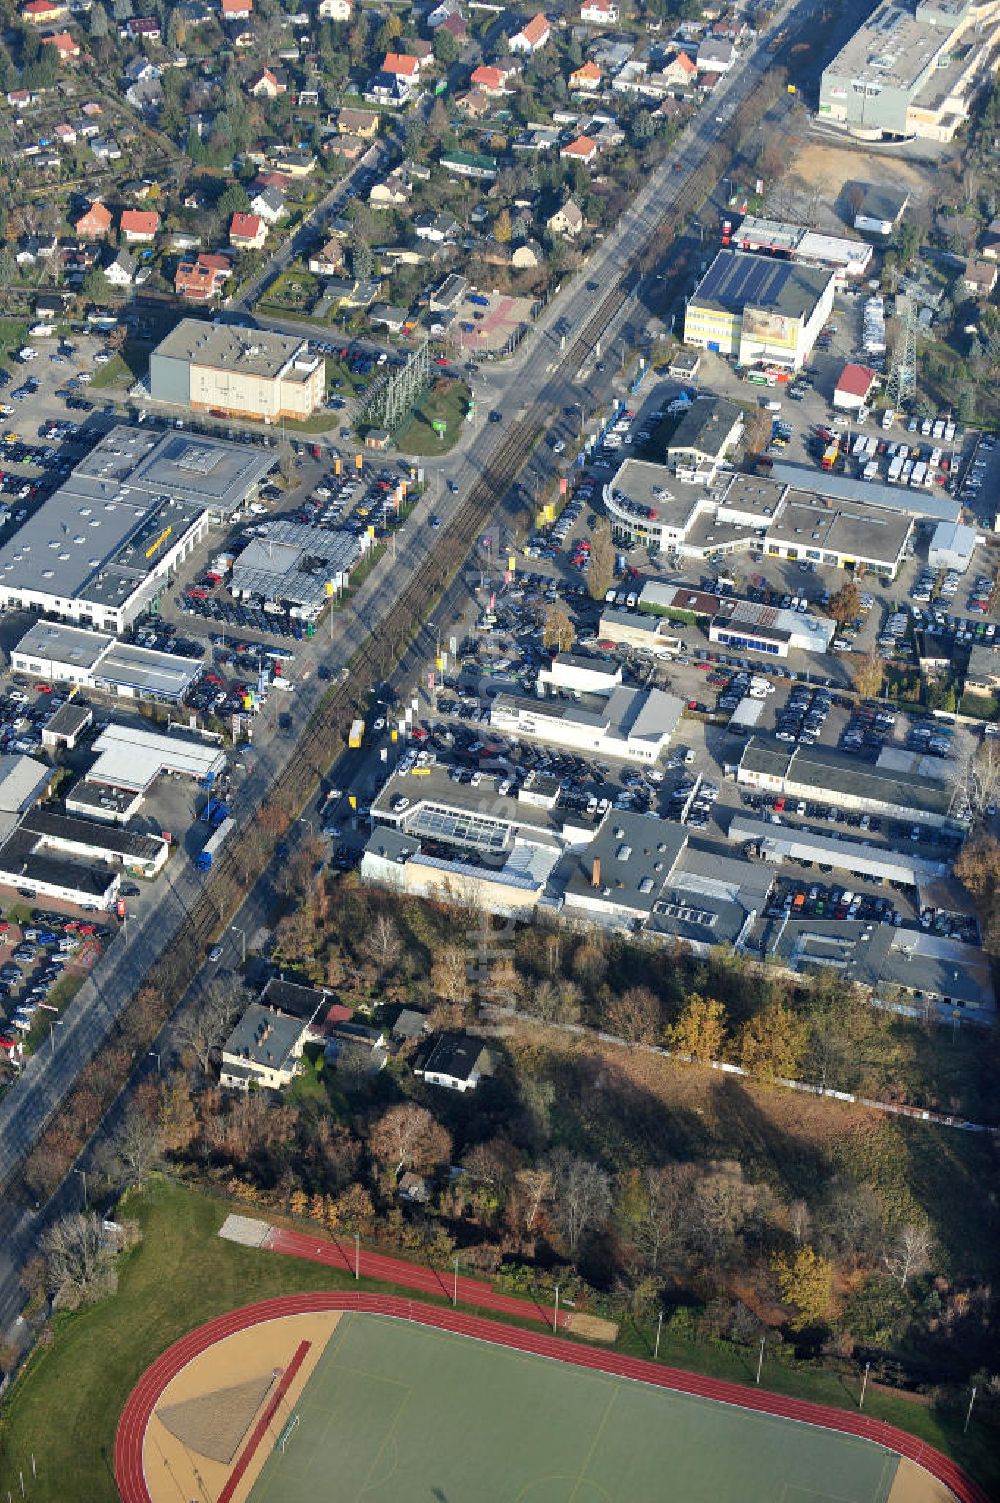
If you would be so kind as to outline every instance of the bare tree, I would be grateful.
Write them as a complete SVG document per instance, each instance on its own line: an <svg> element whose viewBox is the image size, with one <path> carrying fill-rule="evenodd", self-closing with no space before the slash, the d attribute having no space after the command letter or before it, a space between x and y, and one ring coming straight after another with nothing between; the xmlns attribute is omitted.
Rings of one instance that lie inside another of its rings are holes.
<svg viewBox="0 0 1000 1503"><path fill-rule="evenodd" d="M521 1219L527 1234L532 1231L543 1204L549 1199L552 1193L552 1175L545 1169L528 1168L520 1171L517 1176L517 1185L520 1196Z"/></svg>
<svg viewBox="0 0 1000 1503"><path fill-rule="evenodd" d="M789 1208L789 1229L794 1240L797 1245L801 1244L808 1236L810 1225L810 1217L808 1207L804 1201L800 1199L793 1201Z"/></svg>
<svg viewBox="0 0 1000 1503"><path fill-rule="evenodd" d="M448 1159L451 1152L451 1136L427 1109L412 1103L391 1107L373 1127L370 1139L370 1147L373 1157L379 1162L392 1169L396 1178L405 1168L426 1169L435 1167Z"/></svg>
<svg viewBox="0 0 1000 1503"><path fill-rule="evenodd" d="M571 1253L575 1254L585 1236L606 1220L611 1207L611 1191L609 1177L601 1168L589 1160L560 1149L553 1154L551 1162L552 1177L558 1221Z"/></svg>
<svg viewBox="0 0 1000 1503"><path fill-rule="evenodd" d="M402 941L398 927L394 919L388 913L379 913L364 940L364 949L375 965L381 980L397 964L402 952Z"/></svg>
<svg viewBox="0 0 1000 1503"><path fill-rule="evenodd" d="M883 1260L890 1276L904 1288L911 1277L917 1277L929 1269L932 1249L934 1244L929 1223L922 1221L907 1224L901 1229L894 1243L883 1253Z"/></svg>
<svg viewBox="0 0 1000 1503"><path fill-rule="evenodd" d="M222 1044L235 1018L245 1010L251 1000L249 992L239 983L218 978L207 986L177 1026L176 1035L181 1054L192 1056L203 1072L208 1072L214 1050Z"/></svg>
<svg viewBox="0 0 1000 1503"><path fill-rule="evenodd" d="M112 1139L112 1151L124 1182L141 1188L146 1178L159 1162L162 1154L162 1136L159 1122L145 1112L134 1102L127 1108L122 1122Z"/></svg>
<svg viewBox="0 0 1000 1503"><path fill-rule="evenodd" d="M113 1294L117 1288L116 1244L105 1232L100 1218L94 1213L75 1213L61 1218L42 1236L42 1248L46 1263L47 1286L51 1295L58 1297L63 1307L73 1309Z"/></svg>

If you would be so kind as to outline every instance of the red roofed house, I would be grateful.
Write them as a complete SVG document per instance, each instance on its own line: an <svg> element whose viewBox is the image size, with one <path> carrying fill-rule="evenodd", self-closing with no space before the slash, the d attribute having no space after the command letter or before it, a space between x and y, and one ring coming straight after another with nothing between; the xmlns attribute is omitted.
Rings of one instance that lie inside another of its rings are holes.
<svg viewBox="0 0 1000 1503"><path fill-rule="evenodd" d="M113 216L103 203L95 199L88 208L73 224L74 231L81 239L103 239L110 228Z"/></svg>
<svg viewBox="0 0 1000 1503"><path fill-rule="evenodd" d="M550 39L551 29L545 15L538 12L529 22L510 38L508 46L511 52L519 52L532 54L542 49Z"/></svg>
<svg viewBox="0 0 1000 1503"><path fill-rule="evenodd" d="M599 66L594 61L588 61L569 75L569 87L572 92L594 93L600 90L602 83L603 75Z"/></svg>
<svg viewBox="0 0 1000 1503"><path fill-rule="evenodd" d="M418 76L419 70L419 63L417 58L411 55L387 52L381 69L385 73L412 80Z"/></svg>
<svg viewBox="0 0 1000 1503"><path fill-rule="evenodd" d="M159 21L154 17L148 16L130 18L127 24L127 29L130 36L149 41L159 40L161 36L161 27Z"/></svg>
<svg viewBox="0 0 1000 1503"><path fill-rule="evenodd" d="M867 402L873 387L878 378L876 372L865 366L855 363L848 363L844 368L834 390L833 403L834 407L843 410L856 411Z"/></svg>
<svg viewBox="0 0 1000 1503"><path fill-rule="evenodd" d="M54 47L58 53L61 61L79 58L81 50L79 44L71 34L66 32L45 36L41 40L42 44Z"/></svg>
<svg viewBox="0 0 1000 1503"><path fill-rule="evenodd" d="M123 210L120 219L120 231L123 239L129 244L148 242L153 240L160 227L160 216L156 211Z"/></svg>
<svg viewBox="0 0 1000 1503"><path fill-rule="evenodd" d="M264 245L269 229L259 215L237 211L232 217L229 228L229 239L232 246L241 249L258 249Z"/></svg>
<svg viewBox="0 0 1000 1503"><path fill-rule="evenodd" d="M196 258L185 257L179 263L175 272L175 293L191 301L208 302L219 293L233 270L228 258L220 255L200 253Z"/></svg>
<svg viewBox="0 0 1000 1503"><path fill-rule="evenodd" d="M684 51L677 51L663 66L661 72L663 79L666 83L682 86L694 82L698 72L698 67L691 57Z"/></svg>
<svg viewBox="0 0 1000 1503"><path fill-rule="evenodd" d="M53 133L62 144L69 145L74 144L78 138L78 134L75 128L66 122L62 122L55 127Z"/></svg>
<svg viewBox="0 0 1000 1503"><path fill-rule="evenodd" d="M469 83L488 97L500 97L514 91L508 87L508 80L514 76L512 71L505 67L486 65L480 65L473 71Z"/></svg>
<svg viewBox="0 0 1000 1503"><path fill-rule="evenodd" d="M597 142L585 135L581 135L560 149L560 158L567 160L579 162L585 165L590 165L596 158L598 151Z"/></svg>
<svg viewBox="0 0 1000 1503"><path fill-rule="evenodd" d="M584 22L597 25L612 25L617 24L619 17L619 6L612 0L583 0L580 11L580 19Z"/></svg>
<svg viewBox="0 0 1000 1503"><path fill-rule="evenodd" d="M29 0L21 9L21 17L25 22L36 25L47 24L63 19L68 13L68 6L56 0Z"/></svg>
<svg viewBox="0 0 1000 1503"><path fill-rule="evenodd" d="M229 21L244 20L249 19L252 12L252 0L220 0L221 13L224 20Z"/></svg>
<svg viewBox="0 0 1000 1503"><path fill-rule="evenodd" d="M248 82L248 92L255 97L263 97L274 99L287 92L287 81L283 70L274 70L269 67L265 67Z"/></svg>

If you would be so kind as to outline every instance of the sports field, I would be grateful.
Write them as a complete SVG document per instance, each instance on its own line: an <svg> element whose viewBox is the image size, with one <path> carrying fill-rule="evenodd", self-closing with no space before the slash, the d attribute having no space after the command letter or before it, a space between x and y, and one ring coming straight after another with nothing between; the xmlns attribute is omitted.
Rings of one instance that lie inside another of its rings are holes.
<svg viewBox="0 0 1000 1503"><path fill-rule="evenodd" d="M746 1503L887 1503L899 1458L872 1442L570 1366L443 1331L368 1314L346 1313L340 1319L293 1410L298 1419L282 1450L272 1449L250 1494L251 1503L313 1503L321 1497L342 1503L420 1503Z"/></svg>

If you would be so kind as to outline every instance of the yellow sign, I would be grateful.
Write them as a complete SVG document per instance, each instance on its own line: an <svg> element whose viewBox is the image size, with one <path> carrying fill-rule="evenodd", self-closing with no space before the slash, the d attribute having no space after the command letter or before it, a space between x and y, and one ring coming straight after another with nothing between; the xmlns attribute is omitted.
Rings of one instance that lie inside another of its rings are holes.
<svg viewBox="0 0 1000 1503"><path fill-rule="evenodd" d="M349 806L353 809L357 809L357 799L355 795L349 793L348 798Z"/></svg>
<svg viewBox="0 0 1000 1503"><path fill-rule="evenodd" d="M513 574L516 569L516 558L512 553L508 559L508 569Z"/></svg>
<svg viewBox="0 0 1000 1503"><path fill-rule="evenodd" d="M172 525L168 525L150 546L145 550L145 556L148 560L157 552L170 536L173 530Z"/></svg>
<svg viewBox="0 0 1000 1503"><path fill-rule="evenodd" d="M355 466L358 471L362 470L363 466L363 457L361 453L355 455Z"/></svg>
<svg viewBox="0 0 1000 1503"><path fill-rule="evenodd" d="M331 597L335 592L335 586L333 581L327 581L324 587L326 596Z"/></svg>
<svg viewBox="0 0 1000 1503"><path fill-rule="evenodd" d="M334 461L334 472L336 476L340 476L342 468L342 462L339 458Z"/></svg>

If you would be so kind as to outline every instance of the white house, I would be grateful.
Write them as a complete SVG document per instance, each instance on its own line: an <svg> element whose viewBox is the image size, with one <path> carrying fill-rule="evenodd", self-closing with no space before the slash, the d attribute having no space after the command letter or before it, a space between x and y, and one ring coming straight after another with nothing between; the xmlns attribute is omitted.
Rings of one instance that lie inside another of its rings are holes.
<svg viewBox="0 0 1000 1503"><path fill-rule="evenodd" d="M351 0L319 0L316 13L319 19L330 20L338 22L346 22L351 19L352 9Z"/></svg>
<svg viewBox="0 0 1000 1503"><path fill-rule="evenodd" d="M580 18L582 22L600 26L617 24L619 17L619 6L612 0L584 0L580 10Z"/></svg>
<svg viewBox="0 0 1000 1503"><path fill-rule="evenodd" d="M544 14L538 13L509 39L509 49L512 53L533 54L542 49L548 42L551 34L551 28Z"/></svg>

